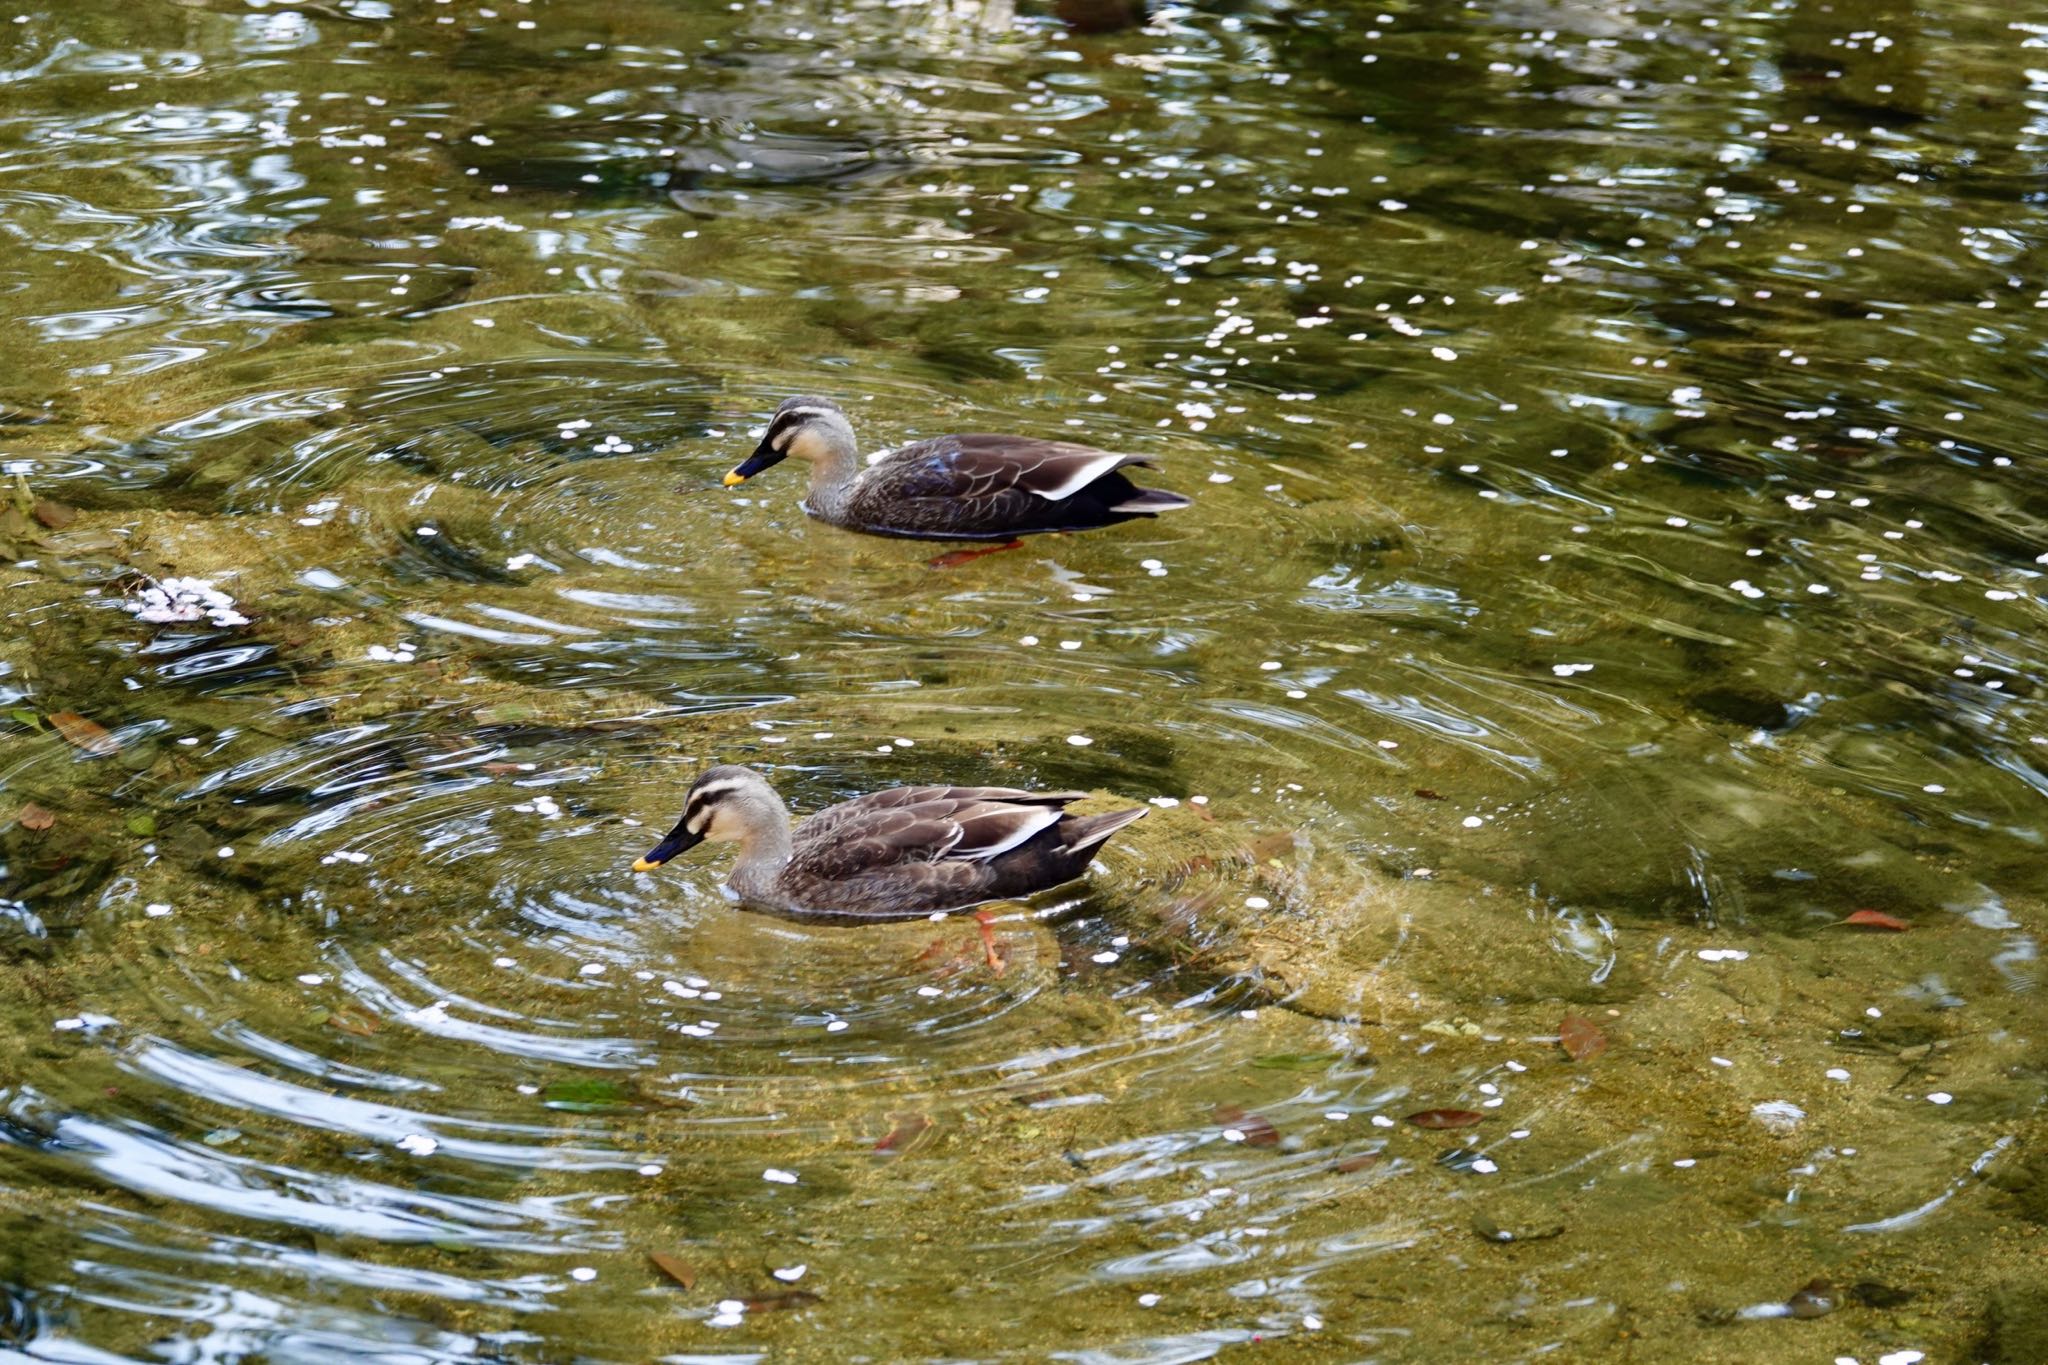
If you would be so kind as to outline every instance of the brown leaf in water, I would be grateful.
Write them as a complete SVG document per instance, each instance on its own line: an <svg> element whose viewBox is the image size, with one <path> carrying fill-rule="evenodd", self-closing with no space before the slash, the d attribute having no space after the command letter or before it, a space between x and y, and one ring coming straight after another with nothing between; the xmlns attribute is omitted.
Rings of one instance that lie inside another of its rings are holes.
<svg viewBox="0 0 2048 1365"><path fill-rule="evenodd" d="M1405 1117L1405 1121L1419 1128L1435 1130L1460 1128L1474 1125L1483 1121L1486 1116L1480 1112L1457 1109L1433 1109L1418 1112Z"/></svg>
<svg viewBox="0 0 2048 1365"><path fill-rule="evenodd" d="M1219 1104L1212 1109L1212 1119L1227 1132L1236 1132L1247 1146L1262 1147L1277 1145L1281 1140L1279 1132L1269 1120L1257 1113L1248 1113L1237 1105Z"/></svg>
<svg viewBox="0 0 2048 1365"><path fill-rule="evenodd" d="M696 1271L690 1264L679 1257L664 1252L649 1252L649 1259L655 1267L685 1290L693 1290L697 1281Z"/></svg>
<svg viewBox="0 0 2048 1365"><path fill-rule="evenodd" d="M16 820L24 829L34 832L46 831L56 823L56 817L54 813L32 802L24 805L17 813Z"/></svg>
<svg viewBox="0 0 2048 1365"><path fill-rule="evenodd" d="M1281 831L1253 838L1244 848L1244 854L1252 864L1261 865L1294 851L1297 843L1295 834L1291 831Z"/></svg>
<svg viewBox="0 0 2048 1365"><path fill-rule="evenodd" d="M1341 1174L1348 1174L1369 1169L1377 1165L1381 1158L1377 1153L1367 1153L1344 1158L1334 1164L1334 1171Z"/></svg>
<svg viewBox="0 0 2048 1365"><path fill-rule="evenodd" d="M332 1012L325 1021L329 1026L358 1037L369 1037L378 1032L379 1027L374 1017L361 1010L351 1006L345 1006Z"/></svg>
<svg viewBox="0 0 2048 1365"><path fill-rule="evenodd" d="M503 775L517 772L521 770L522 765L514 762L491 761L479 765L482 771L491 775Z"/></svg>
<svg viewBox="0 0 2048 1365"><path fill-rule="evenodd" d="M1906 921L1873 909L1858 909L1837 923L1843 925L1892 932L1905 932L1912 926Z"/></svg>
<svg viewBox="0 0 2048 1365"><path fill-rule="evenodd" d="M1441 801L1447 798L1433 788L1417 787L1413 794L1419 798L1431 801Z"/></svg>
<svg viewBox="0 0 2048 1365"><path fill-rule="evenodd" d="M118 752L120 744L105 728L77 713L68 710L48 714L46 720L69 744L94 757L104 757Z"/></svg>
<svg viewBox="0 0 2048 1365"><path fill-rule="evenodd" d="M33 514L36 520L46 527L52 529L61 529L70 524L77 515L77 510L67 505L46 499L36 501L33 507Z"/></svg>
<svg viewBox="0 0 2048 1365"><path fill-rule="evenodd" d="M1577 1015L1566 1015L1560 1025L1560 1046L1574 1062L1589 1061L1607 1051L1608 1040L1603 1031L1590 1020Z"/></svg>
<svg viewBox="0 0 2048 1365"><path fill-rule="evenodd" d="M922 1114L913 1113L891 1115L893 1125L891 1130L875 1144L873 1150L879 1153L899 1154L908 1150L920 1140L933 1126L931 1120Z"/></svg>
<svg viewBox="0 0 2048 1365"><path fill-rule="evenodd" d="M821 1302L821 1297L815 1293L798 1289L745 1301L747 1312L768 1312L800 1309Z"/></svg>
<svg viewBox="0 0 2048 1365"><path fill-rule="evenodd" d="M1802 1319L1818 1318L1832 1313L1839 1304L1839 1296L1830 1281L1823 1277L1816 1277L1789 1296L1786 1305L1792 1317Z"/></svg>
<svg viewBox="0 0 2048 1365"><path fill-rule="evenodd" d="M1872 1281L1859 1281L1851 1287L1849 1294L1859 1305L1882 1309L1900 1306L1914 1297L1914 1291L1894 1287Z"/></svg>

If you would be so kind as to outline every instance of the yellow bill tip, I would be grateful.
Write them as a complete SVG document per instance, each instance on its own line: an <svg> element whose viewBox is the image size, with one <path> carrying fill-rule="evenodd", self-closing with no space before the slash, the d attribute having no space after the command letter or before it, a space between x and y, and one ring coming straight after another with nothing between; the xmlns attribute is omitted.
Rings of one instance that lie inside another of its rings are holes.
<svg viewBox="0 0 2048 1365"><path fill-rule="evenodd" d="M643 873L655 870L662 866L662 863L639 857L632 865L632 871Z"/></svg>
<svg viewBox="0 0 2048 1365"><path fill-rule="evenodd" d="M747 476L735 470L726 474L723 479L723 484L729 488L746 482Z"/></svg>

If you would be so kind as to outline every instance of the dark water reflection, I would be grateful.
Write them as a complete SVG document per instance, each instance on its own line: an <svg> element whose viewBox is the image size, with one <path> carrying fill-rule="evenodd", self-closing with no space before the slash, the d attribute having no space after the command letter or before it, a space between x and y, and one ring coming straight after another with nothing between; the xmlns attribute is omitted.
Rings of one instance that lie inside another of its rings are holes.
<svg viewBox="0 0 2048 1365"><path fill-rule="evenodd" d="M1282 1336L1317 1359L2040 1359L2041 1087L2042 602L2048 511L2039 458L2048 29L1989 4L1161 6L1144 29L1076 37L1042 7L198 1L22 11L0 26L0 298L13 340L0 381L0 711L0 1355L36 1360L1208 1359ZM1005 913L998 976L961 920L850 933L735 914L708 857L650 880L624 872L696 770L714 760L762 763L798 808L925 778L1096 788L1158 805L1082 887ZM1192 511L934 572L924 550L809 523L787 468L729 494L716 486L777 400L833 393L870 446L961 428L1062 435L1157 457ZM140 574L213 579L254 623L146 625L120 606ZM1819 1275L1842 1292L1825 1318L1782 1321L1786 1296ZM1604 1029L1605 1054L1567 1063L1555 1040L1568 1013ZM1866 908L1909 922L1904 934L1840 924Z"/></svg>

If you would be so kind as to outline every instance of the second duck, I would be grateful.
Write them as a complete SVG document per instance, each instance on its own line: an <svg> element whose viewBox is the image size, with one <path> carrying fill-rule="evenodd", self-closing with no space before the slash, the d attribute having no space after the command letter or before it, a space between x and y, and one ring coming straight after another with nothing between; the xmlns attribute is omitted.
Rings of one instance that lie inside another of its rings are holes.
<svg viewBox="0 0 2048 1365"><path fill-rule="evenodd" d="M788 808L758 771L724 764L704 772L690 787L682 819L658 845L632 865L635 872L649 872L703 842L738 842L741 853L727 884L744 902L795 918L856 922L911 918L996 900L1026 897L1082 876L1110 836L1149 812L1143 805L1090 816L1069 814L1064 807L1084 797L1080 792L1035 792L1007 788L934 786L899 788L864 795L822 810L792 831Z"/></svg>
<svg viewBox="0 0 2048 1365"><path fill-rule="evenodd" d="M780 404L755 452L724 477L728 486L736 485L792 456L810 463L810 488L803 510L820 520L866 533L923 539L1011 541L1022 535L1090 529L1189 506L1188 497L1134 485L1122 469L1150 465L1146 459L1071 443L1011 435L983 434L946 435L913 442L881 455L863 469L851 423L836 402L820 397L795 397Z"/></svg>

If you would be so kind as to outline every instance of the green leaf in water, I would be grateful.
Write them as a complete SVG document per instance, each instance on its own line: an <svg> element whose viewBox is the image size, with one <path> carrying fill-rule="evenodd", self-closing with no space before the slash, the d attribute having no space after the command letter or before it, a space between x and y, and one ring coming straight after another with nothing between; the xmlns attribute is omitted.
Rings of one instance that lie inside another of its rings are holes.
<svg viewBox="0 0 2048 1365"><path fill-rule="evenodd" d="M621 1106L625 1101L617 1085L610 1081L592 1079L551 1082L543 1092L543 1100L547 1107L568 1112L583 1113L600 1112Z"/></svg>
<svg viewBox="0 0 2048 1365"><path fill-rule="evenodd" d="M1336 1052L1312 1052L1308 1053L1281 1053L1271 1054L1254 1059L1252 1065L1257 1068L1291 1070L1318 1070L1326 1068L1342 1060L1344 1054Z"/></svg>
<svg viewBox="0 0 2048 1365"><path fill-rule="evenodd" d="M39 729L41 725L40 716L34 709L16 707L9 710L8 715L19 724L31 729Z"/></svg>
<svg viewBox="0 0 2048 1365"><path fill-rule="evenodd" d="M126 827L134 835L145 838L154 837L157 831L154 815L145 811L130 814L126 821Z"/></svg>

